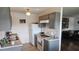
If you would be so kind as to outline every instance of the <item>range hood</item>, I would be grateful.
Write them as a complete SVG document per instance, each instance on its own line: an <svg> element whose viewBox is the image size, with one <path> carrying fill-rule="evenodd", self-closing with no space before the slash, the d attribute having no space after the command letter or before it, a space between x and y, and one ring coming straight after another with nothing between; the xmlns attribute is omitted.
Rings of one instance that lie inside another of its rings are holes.
<svg viewBox="0 0 79 59"><path fill-rule="evenodd" d="M40 23L49 23L49 19L45 20L40 20Z"/></svg>

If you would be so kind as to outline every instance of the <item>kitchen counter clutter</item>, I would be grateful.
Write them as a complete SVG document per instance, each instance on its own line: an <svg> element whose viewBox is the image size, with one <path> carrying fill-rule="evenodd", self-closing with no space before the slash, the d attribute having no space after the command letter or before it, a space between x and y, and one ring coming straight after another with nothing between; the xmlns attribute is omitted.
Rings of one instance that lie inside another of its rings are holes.
<svg viewBox="0 0 79 59"><path fill-rule="evenodd" d="M6 46L2 47L0 47L0 51L19 51L21 49L15 49L21 47L23 46L19 40L17 40L13 42L15 43L13 45L11 44L7 44ZM15 48L15 47L16 47L17 48Z"/></svg>
<svg viewBox="0 0 79 59"><path fill-rule="evenodd" d="M59 38L51 35L47 36L49 35L43 35L37 34L38 41L39 40L44 40L42 39L49 40L55 40Z"/></svg>
<svg viewBox="0 0 79 59"><path fill-rule="evenodd" d="M6 35L6 37L0 40L0 51L21 51L22 46L23 46L18 37L18 35L11 33L7 32Z"/></svg>
<svg viewBox="0 0 79 59"><path fill-rule="evenodd" d="M59 49L59 39L56 37L51 36L53 35L47 36L49 35L43 35L37 34L37 41L36 39L37 43L37 48L41 51L58 51Z"/></svg>

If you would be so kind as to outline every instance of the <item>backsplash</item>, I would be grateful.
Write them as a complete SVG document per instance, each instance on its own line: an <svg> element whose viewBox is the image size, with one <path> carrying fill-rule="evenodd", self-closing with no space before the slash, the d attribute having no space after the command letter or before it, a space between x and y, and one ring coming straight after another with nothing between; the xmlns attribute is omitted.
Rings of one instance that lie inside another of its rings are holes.
<svg viewBox="0 0 79 59"><path fill-rule="evenodd" d="M45 34L50 35L54 35L55 34L54 31L55 33L54 29L51 29L47 27L46 28L42 28L42 30Z"/></svg>
<svg viewBox="0 0 79 59"><path fill-rule="evenodd" d="M47 27L46 28L42 28L42 31L47 35L51 35L58 38L59 37L59 33L58 30L54 29L51 29Z"/></svg>

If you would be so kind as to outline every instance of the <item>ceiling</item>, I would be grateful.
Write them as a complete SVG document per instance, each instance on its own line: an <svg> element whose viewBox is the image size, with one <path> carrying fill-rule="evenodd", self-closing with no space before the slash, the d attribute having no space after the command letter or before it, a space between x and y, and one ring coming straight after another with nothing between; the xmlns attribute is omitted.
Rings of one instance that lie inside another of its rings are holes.
<svg viewBox="0 0 79 59"><path fill-rule="evenodd" d="M70 17L68 16L72 16L79 15L79 7L64 7L63 10L63 16Z"/></svg>
<svg viewBox="0 0 79 59"><path fill-rule="evenodd" d="M33 13L37 14L49 9L53 7L11 7L11 9L10 7L11 11L17 12L21 12L25 13L27 9L30 9L31 13Z"/></svg>

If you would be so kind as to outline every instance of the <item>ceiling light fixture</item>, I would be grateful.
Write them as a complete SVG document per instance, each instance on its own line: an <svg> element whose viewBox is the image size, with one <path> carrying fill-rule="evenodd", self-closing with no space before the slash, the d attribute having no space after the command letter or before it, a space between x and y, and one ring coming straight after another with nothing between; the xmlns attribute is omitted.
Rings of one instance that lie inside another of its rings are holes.
<svg viewBox="0 0 79 59"><path fill-rule="evenodd" d="M32 15L31 14L30 10L28 9L27 8L26 15L28 16Z"/></svg>

